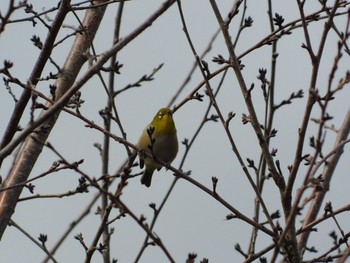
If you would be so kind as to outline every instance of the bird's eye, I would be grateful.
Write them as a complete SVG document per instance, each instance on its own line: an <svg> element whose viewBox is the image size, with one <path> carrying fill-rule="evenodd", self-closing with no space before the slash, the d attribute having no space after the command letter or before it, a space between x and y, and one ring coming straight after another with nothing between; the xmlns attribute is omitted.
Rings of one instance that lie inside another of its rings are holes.
<svg viewBox="0 0 350 263"><path fill-rule="evenodd" d="M163 113L161 112L160 111L158 115L160 116L158 116L160 120L163 116Z"/></svg>

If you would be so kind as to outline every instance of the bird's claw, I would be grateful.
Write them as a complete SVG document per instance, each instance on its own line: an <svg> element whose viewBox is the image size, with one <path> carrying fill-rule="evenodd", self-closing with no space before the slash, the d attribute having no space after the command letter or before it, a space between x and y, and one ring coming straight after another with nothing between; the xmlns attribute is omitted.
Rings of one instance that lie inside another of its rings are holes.
<svg viewBox="0 0 350 263"><path fill-rule="evenodd" d="M169 170L171 163L169 162L167 162L164 166L166 170Z"/></svg>

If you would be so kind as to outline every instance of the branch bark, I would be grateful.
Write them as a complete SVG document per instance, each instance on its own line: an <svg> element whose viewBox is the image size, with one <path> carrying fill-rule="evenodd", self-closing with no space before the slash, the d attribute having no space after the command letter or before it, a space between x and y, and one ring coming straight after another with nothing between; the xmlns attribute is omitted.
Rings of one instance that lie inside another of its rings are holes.
<svg viewBox="0 0 350 263"><path fill-rule="evenodd" d="M56 98L60 98L73 84L81 68L87 59L86 53L89 49L92 41L96 33L105 12L106 6L96 8L92 8L87 11L83 23L86 32L77 35L74 43L63 67L62 74L56 82ZM41 152L46 140L55 124L60 112L60 108L57 111L52 113L42 125L36 129L36 132L29 135L25 141L23 148L17 158L4 184L5 188L14 185L25 182L28 178L37 159ZM0 196L0 238L1 238L15 209L17 201L22 191L23 187L18 187L7 191L2 192ZM41 115L46 115L43 111ZM53 106L49 104L48 107Z"/></svg>
<svg viewBox="0 0 350 263"><path fill-rule="evenodd" d="M61 1L60 7L48 33L48 35L44 43L38 58L28 80L28 84L35 86L38 82L44 68L51 54L56 38L64 20L66 16L69 11L70 0ZM15 106L13 113L6 129L0 145L0 149L3 149L12 139L18 128L18 125L21 118L31 96L31 92L30 89L25 89L22 94ZM0 158L0 168L2 163L4 158Z"/></svg>

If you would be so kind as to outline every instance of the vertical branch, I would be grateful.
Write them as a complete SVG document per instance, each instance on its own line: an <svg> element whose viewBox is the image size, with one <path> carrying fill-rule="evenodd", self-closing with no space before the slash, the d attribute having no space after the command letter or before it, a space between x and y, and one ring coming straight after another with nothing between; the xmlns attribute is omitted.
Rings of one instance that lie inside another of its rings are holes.
<svg viewBox="0 0 350 263"><path fill-rule="evenodd" d="M264 136L266 139L267 146L269 147L270 138L269 135L272 128L274 117L275 109L274 105L275 77L276 71L277 53L277 41L273 41L271 49L271 71L270 80L268 88L267 95L265 99L265 123ZM266 162L263 154L261 154L259 164L257 179L257 186L260 193L262 193L264 185L266 178ZM258 229L253 228L252 232L251 239L249 246L248 253L250 255L254 254L255 246L257 235ZM270 27L271 33L275 31L274 23L273 19L272 2L271 0L268 0L268 16ZM257 222L259 221L260 207L260 202L258 198L255 199L254 217Z"/></svg>
<svg viewBox="0 0 350 263"><path fill-rule="evenodd" d="M291 204L292 196L292 191L298 170L302 160L302 153L307 129L313 106L316 100L316 97L314 93L316 86L321 58L323 53L324 46L330 29L333 22L334 17L340 1L335 1L327 21L325 24L318 50L316 59L318 63L313 63L312 73L311 78L309 89L309 95L302 122L302 126L299 130L299 137L293 165L290 173L286 190L284 194L284 203ZM290 226L294 225L295 219L297 212L299 203L302 197L304 191L302 190L297 193L294 201L292 206L286 211L287 224L285 229L281 236L282 237L284 236ZM303 183L304 187L307 183L309 177L306 176Z"/></svg>
<svg viewBox="0 0 350 263"><path fill-rule="evenodd" d="M333 20L339 5L339 0L336 0L334 4L327 21L326 21L316 57L314 57L314 53L311 49L311 41L305 47L308 51L310 55L313 67L309 89L309 95L301 127L299 130L299 139L298 139L294 162L289 177L287 187L283 196L283 203L286 204L285 216L286 220L286 226L279 239L278 245L282 245L284 237L291 236L287 233L291 230L295 232L295 219L300 201L302 197L305 187L299 191L297 193L292 206L292 191L296 177L302 158L302 153L307 129L313 106L316 100L316 97L314 93L316 89L316 84L318 77L319 67L328 33L333 23ZM303 2L298 1L301 17L304 24L305 20L303 10ZM304 27L305 36L307 41L309 41L309 35L306 27ZM305 176L303 186L306 186L308 181L308 176Z"/></svg>
<svg viewBox="0 0 350 263"><path fill-rule="evenodd" d="M85 263L90 263L93 255L96 250L97 245L101 235L109 234L109 232L106 233L106 229L109 216L113 207L112 203L108 205L101 212L101 222L93 240L89 248L87 249L86 254ZM106 252L105 251L103 255L104 261L104 263L109 262L110 262L109 253L109 248L104 248L108 250L108 254L106 254Z"/></svg>
<svg viewBox="0 0 350 263"><path fill-rule="evenodd" d="M313 68L309 87L309 94L301 126L299 130L299 137L295 154L294 160L288 181L286 190L284 194L286 198L291 200L291 195L294 184L299 167L302 160L302 153L307 129L313 106L316 100L314 95L314 91L316 88L316 84L318 76L319 66L323 52L323 50L327 36L333 22L333 19L339 3L339 0L336 0L334 4L329 16L328 21L326 22L317 54L317 63L312 59ZM310 54L309 47L307 49ZM302 7L300 10L302 11ZM308 35L308 33L304 34ZM313 54L314 52L310 53Z"/></svg>
<svg viewBox="0 0 350 263"><path fill-rule="evenodd" d="M107 211L106 210L108 207L108 196L107 194L110 181L108 178L109 170L109 156L110 138L106 133L104 136L102 155L102 176L105 176L106 178L103 182L102 190L103 189L105 193L102 193L102 211L106 211L104 213L100 213L102 217ZM124 9L124 2L120 2L118 8L115 20L115 27L113 40L113 44L119 41L122 14ZM110 263L110 232L109 228L107 224L105 224L103 234L103 242L106 248L103 252L104 263ZM114 80L115 72L111 71L109 75L108 89L108 93L107 110L109 113L112 111L114 88ZM104 129L110 132L111 128L111 117L108 113L104 118ZM114 54L111 58L110 63L110 67L113 68L116 62L117 54Z"/></svg>
<svg viewBox="0 0 350 263"><path fill-rule="evenodd" d="M307 22L306 17L304 12L304 8L305 0L297 0L297 2L300 14L305 39L306 43L307 44L302 47L306 48L310 56L312 63L313 64L317 63L317 62L312 46L309 31L307 27Z"/></svg>

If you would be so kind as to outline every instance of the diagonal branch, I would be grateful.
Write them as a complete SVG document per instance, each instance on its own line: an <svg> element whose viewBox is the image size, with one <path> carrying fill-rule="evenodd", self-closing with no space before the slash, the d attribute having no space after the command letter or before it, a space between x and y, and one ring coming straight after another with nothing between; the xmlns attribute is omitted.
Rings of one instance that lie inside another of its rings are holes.
<svg viewBox="0 0 350 263"><path fill-rule="evenodd" d="M41 116L24 130L20 135L0 151L6 154L0 154L0 159L4 158L22 141L26 139L24 146L4 183L4 187L9 187L26 181L36 161L42 150L44 144L58 117L60 111L71 96L65 93L68 88L73 84L75 79L86 60L86 56L85 52L90 48L90 42L86 39L93 39L104 14L105 8L98 8L96 9L91 9L87 11L84 19L85 33L77 36L63 68L61 77L56 82L57 91L56 98L59 98L58 103L54 103L52 107L48 102L49 109L41 114ZM17 202L22 190L20 187L8 191L2 192L0 196L0 237L2 236L14 211ZM30 136L28 136L32 131L45 122L45 124Z"/></svg>
<svg viewBox="0 0 350 263"><path fill-rule="evenodd" d="M272 176L276 184L279 188L282 193L285 188L285 183L283 177L279 173L275 165L271 154L269 151L268 146L261 130L260 125L247 86L243 77L237 57L233 48L233 44L230 36L228 30L228 26L222 18L222 17L215 1L214 0L210 0L213 9L220 26L222 32L230 55L230 64L236 76L238 81L248 109L250 115L251 123L257 136L259 143L269 168Z"/></svg>
<svg viewBox="0 0 350 263"><path fill-rule="evenodd" d="M57 35L68 12L69 8L70 0L61 1L60 7L48 33L48 35L41 49L40 53L33 70L29 78L28 83L34 86L37 84L45 65L50 57ZM17 129L20 120L27 105L31 95L31 90L24 90L19 100L16 104L13 113L6 129L0 145L0 149L3 149L12 139ZM4 158L0 158L0 168L2 163L3 159Z"/></svg>

